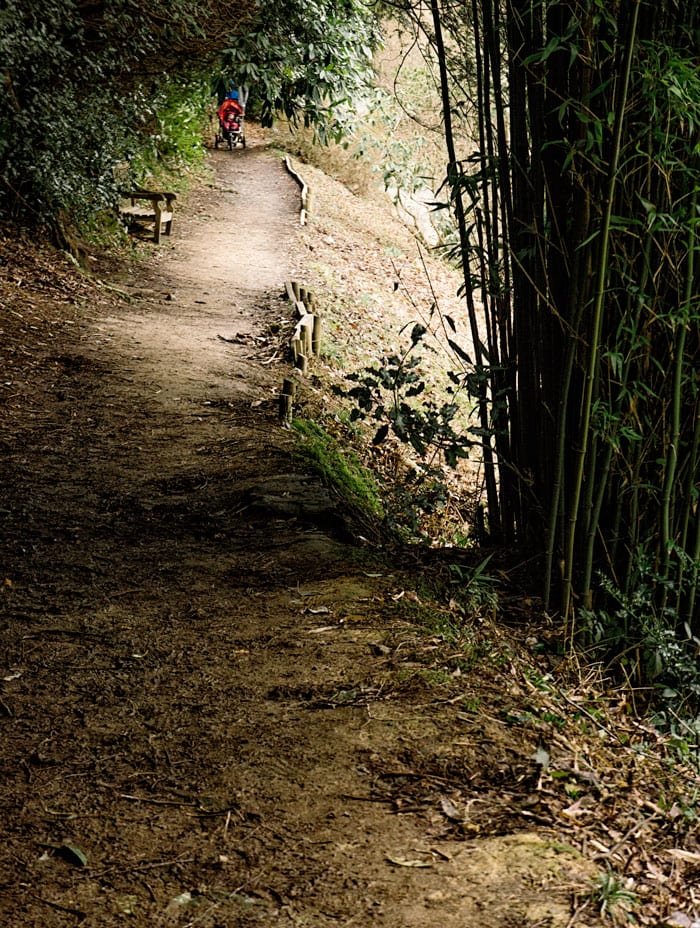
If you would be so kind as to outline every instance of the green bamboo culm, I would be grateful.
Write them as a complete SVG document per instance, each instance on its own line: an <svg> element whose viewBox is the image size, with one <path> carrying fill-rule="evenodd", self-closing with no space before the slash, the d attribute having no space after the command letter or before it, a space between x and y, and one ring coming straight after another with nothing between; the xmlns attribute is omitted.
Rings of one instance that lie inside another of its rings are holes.
<svg viewBox="0 0 700 928"><path fill-rule="evenodd" d="M675 488L681 433L681 420L683 401L683 370L686 359L685 354L686 337L691 315L695 272L696 233L698 188L694 187L692 196L689 223L689 238L685 293L680 315L675 321L675 348L670 423L670 434L664 470L664 478L660 524L660 576L666 577L668 573L670 552L673 537L671 525L672 500Z"/></svg>
<svg viewBox="0 0 700 928"><path fill-rule="evenodd" d="M635 0L622 70L622 82L617 102L612 154L609 171L608 188L599 241L599 252L592 329L581 412L580 443L573 478L572 492L569 508L563 578L561 612L567 621L571 611L577 524L589 441L593 398L598 371L600 340L608 270L608 260L612 212L620 157L622 134L626 110L639 15L640 0ZM590 603L591 590L583 590L584 602Z"/></svg>
<svg viewBox="0 0 700 928"><path fill-rule="evenodd" d="M439 69L445 138L449 161L448 166L448 180L458 227L465 296L475 355L475 363L479 382L477 402L478 413L484 438L483 449L486 488L490 526L494 535L499 534L500 518L500 507L494 458L491 444L487 436L489 431L489 408L485 383L483 358L477 313L472 291L469 258L469 238L459 177L460 171L456 153L451 111L449 78L446 63L447 59L443 37L439 0L431 0L431 12Z"/></svg>
<svg viewBox="0 0 700 928"><path fill-rule="evenodd" d="M500 526L505 544L516 543L541 569L545 606L559 620L571 642L583 641L613 663L636 648L641 657L630 676L648 683L682 643L684 623L697 627L700 496L700 386L697 375L700 268L697 257L700 109L698 6L690 0L655 5L633 0L611 5L597 0L472 0L456 9L439 0L431 0L434 49L440 66L452 207L460 214L459 241L451 253L461 261L475 352L467 393L477 400L479 439L492 458L497 508L491 508L493 482L489 490L489 523ZM475 140L460 138L457 119L469 121Z"/></svg>

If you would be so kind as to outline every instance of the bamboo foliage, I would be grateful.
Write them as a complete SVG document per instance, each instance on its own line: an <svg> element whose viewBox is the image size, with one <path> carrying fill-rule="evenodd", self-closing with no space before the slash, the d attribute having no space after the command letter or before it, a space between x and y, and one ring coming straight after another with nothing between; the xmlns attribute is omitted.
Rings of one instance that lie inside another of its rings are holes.
<svg viewBox="0 0 700 928"><path fill-rule="evenodd" d="M485 318L471 322L486 338L477 366L484 440L497 478L497 506L488 500L492 537L526 547L541 557L543 587L548 608L557 608L574 635L587 610L603 607L611 589L632 598L644 578L653 578L655 615L674 628L699 631L697 585L700 548L699 457L700 263L697 259L700 173L700 53L693 0L654 4L639 0L470 0L469 7L430 0L435 34L449 22L449 38L440 42L452 201L460 220L462 258L469 318L480 304ZM453 100L450 55L456 47L473 56L479 149L458 161L448 119Z"/></svg>

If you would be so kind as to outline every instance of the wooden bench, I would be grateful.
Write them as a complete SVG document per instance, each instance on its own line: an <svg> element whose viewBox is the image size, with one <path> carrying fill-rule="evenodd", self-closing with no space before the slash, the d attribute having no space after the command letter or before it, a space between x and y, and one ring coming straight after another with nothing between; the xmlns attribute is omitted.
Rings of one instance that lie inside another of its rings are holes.
<svg viewBox="0 0 700 928"><path fill-rule="evenodd" d="M160 242L161 234L170 235L172 226L174 206L176 194L169 192L159 192L143 190L132 190L123 192L122 196L130 201L130 205L120 206L120 215L131 225L140 225L153 223L153 238L156 243ZM142 205L144 201L150 205Z"/></svg>

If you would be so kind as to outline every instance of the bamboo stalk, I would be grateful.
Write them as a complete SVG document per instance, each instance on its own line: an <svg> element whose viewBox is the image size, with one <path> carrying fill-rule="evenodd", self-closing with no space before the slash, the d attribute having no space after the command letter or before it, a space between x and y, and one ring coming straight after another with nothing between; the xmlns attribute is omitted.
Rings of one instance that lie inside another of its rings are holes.
<svg viewBox="0 0 700 928"><path fill-rule="evenodd" d="M568 620L572 602L574 561L578 516L589 441L593 398L596 386L605 292L608 272L608 258L613 204L621 149L622 130L624 123L639 14L640 0L634 0L634 9L622 72L622 85L617 106L612 154L609 171L608 188L600 236L595 302L593 309L592 331L584 389L580 435L580 445L574 470L572 492L567 523L567 538L562 595L562 615Z"/></svg>
<svg viewBox="0 0 700 928"><path fill-rule="evenodd" d="M493 448L487 436L490 430L488 398L483 376L485 369L477 316L471 285L471 277L469 263L469 244L463 200L459 182L459 168L456 153L452 123L450 93L446 62L446 53L442 30L439 0L431 0L431 10L440 77L440 86L446 145L448 152L448 175L457 222L460 245L465 296L475 356L475 365L478 383L477 405L481 428L484 435L483 443L484 469L490 525L496 538L500 537L501 516Z"/></svg>
<svg viewBox="0 0 700 928"><path fill-rule="evenodd" d="M699 188L695 187L692 194L685 293L678 326L674 363L671 414L671 430L668 454L666 459L660 519L660 577L665 578L667 574L672 536L671 518L672 500L676 476L681 427L682 389L686 337L695 282L694 278L696 243L696 214Z"/></svg>

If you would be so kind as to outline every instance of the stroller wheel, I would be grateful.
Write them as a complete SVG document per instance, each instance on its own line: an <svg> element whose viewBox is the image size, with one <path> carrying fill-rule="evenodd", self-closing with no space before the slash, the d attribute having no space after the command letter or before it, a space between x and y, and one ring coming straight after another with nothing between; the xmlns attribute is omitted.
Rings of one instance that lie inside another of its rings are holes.
<svg viewBox="0 0 700 928"><path fill-rule="evenodd" d="M241 138L242 146L245 150L246 146L246 141L245 136L242 136Z"/></svg>

